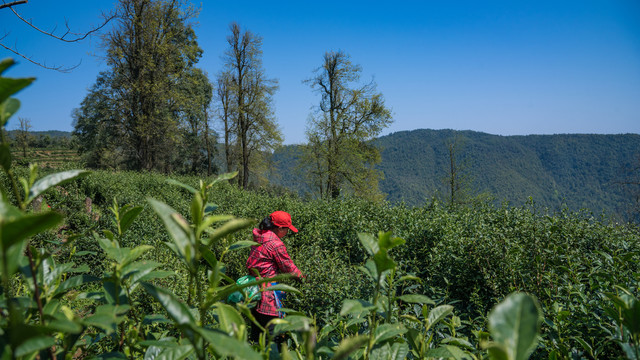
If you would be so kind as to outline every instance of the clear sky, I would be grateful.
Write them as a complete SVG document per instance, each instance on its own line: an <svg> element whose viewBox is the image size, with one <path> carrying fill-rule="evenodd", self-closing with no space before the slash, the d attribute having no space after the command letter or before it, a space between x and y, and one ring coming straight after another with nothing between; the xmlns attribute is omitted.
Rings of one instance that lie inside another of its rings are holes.
<svg viewBox="0 0 640 360"><path fill-rule="evenodd" d="M288 144L305 142L305 126L311 108L320 100L303 81L319 66L326 51L341 50L351 55L352 61L363 66L363 81L375 80L393 114L394 122L384 133L422 128L472 130L502 135L573 133L640 133L640 0L629 0L415 1L215 1L207 0L196 4L202 6L195 32L204 54L198 66L208 72L211 80L221 68L221 56L225 50L229 23L233 21L263 37L263 61L267 76L278 79L280 88L275 97L276 116ZM34 130L72 130L71 111L77 108L100 71L107 68L101 58L100 37L94 37L79 43L66 44L42 35L18 21L8 9L0 11L0 37L6 35L2 42L50 65L81 66L67 74L42 69L22 59L7 75L12 77L35 76L37 81L18 95L23 107L17 115L30 119ZM102 11L110 11L116 4L111 0L31 0L14 8L41 27L63 35L66 22L73 31L83 31L100 22ZM0 47L0 59L14 55ZM15 117L7 128L17 128Z"/></svg>

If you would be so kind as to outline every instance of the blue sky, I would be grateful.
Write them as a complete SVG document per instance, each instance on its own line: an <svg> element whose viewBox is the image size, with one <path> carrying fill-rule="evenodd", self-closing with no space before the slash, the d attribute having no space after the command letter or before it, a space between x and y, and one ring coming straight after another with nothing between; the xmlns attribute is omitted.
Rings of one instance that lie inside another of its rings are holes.
<svg viewBox="0 0 640 360"><path fill-rule="evenodd" d="M304 133L308 114L319 99L303 81L319 66L326 51L341 50L351 55L352 61L363 66L362 81L375 80L393 114L394 122L384 133L422 128L472 130L502 135L573 133L640 133L640 0L526 1L245 1L208 1L194 4L202 6L195 30L204 53L198 66L213 76L221 69L229 23L233 21L263 37L263 63L268 76L278 79L280 88L275 97L276 116L288 144L306 142ZM0 11L0 37L7 34L2 42L51 65L80 66L68 74L42 69L23 60L8 72L8 76L36 76L36 82L18 95L23 107L17 115L30 119L34 130L72 130L71 111L77 108L99 72L107 68L101 58L100 37L94 37L79 43L66 44L42 35L19 22L8 9ZM67 21L72 31L82 31L99 22L101 13L115 7L114 1L69 1L31 0L15 9L36 24L61 36ZM5 49L0 49L0 59L13 55ZM14 129L18 121L14 118L8 129Z"/></svg>

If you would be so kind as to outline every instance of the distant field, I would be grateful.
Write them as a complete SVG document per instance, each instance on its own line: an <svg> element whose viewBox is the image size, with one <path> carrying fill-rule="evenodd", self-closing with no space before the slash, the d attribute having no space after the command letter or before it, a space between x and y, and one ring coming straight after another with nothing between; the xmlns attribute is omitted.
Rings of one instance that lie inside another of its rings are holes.
<svg viewBox="0 0 640 360"><path fill-rule="evenodd" d="M28 149L26 153L26 157L24 157L22 152L17 149L13 151L14 160L19 163L36 163L42 167L58 168L69 163L76 163L81 161L76 149L56 149L52 148L50 149Z"/></svg>

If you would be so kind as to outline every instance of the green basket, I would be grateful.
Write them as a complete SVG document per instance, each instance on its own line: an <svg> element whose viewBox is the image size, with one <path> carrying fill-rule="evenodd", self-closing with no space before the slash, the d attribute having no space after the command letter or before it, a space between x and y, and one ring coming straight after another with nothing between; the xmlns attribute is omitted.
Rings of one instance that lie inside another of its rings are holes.
<svg viewBox="0 0 640 360"><path fill-rule="evenodd" d="M258 285L254 285L252 286L246 287L229 295L227 299L227 303L237 303L245 301L246 303L252 303L256 302L261 299L261 294ZM243 285L256 280L256 278L249 275L247 275L240 278L236 281L236 284ZM248 298L248 302L244 300Z"/></svg>

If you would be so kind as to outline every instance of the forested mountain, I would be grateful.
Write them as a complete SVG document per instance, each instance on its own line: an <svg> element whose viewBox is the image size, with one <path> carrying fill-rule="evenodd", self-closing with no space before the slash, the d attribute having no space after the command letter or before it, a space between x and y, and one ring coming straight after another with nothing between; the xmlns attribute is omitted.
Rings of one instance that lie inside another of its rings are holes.
<svg viewBox="0 0 640 360"><path fill-rule="evenodd" d="M448 144L455 142L457 163L472 196L487 194L495 198L497 202L508 201L514 205L519 205L531 198L539 205L555 210L565 206L573 210L586 208L598 213L603 210L610 214L623 215L631 205L632 198L619 183L629 176L629 169L638 165L640 150L640 134L610 135L589 135L577 134L555 135L502 136L470 131L436 130L415 130L398 132L376 139L375 144L381 149L382 161L379 167L384 173L385 178L380 182L380 188L391 202L403 201L409 205L421 205L435 196L445 199L449 192L447 182L449 175L450 158ZM295 145L285 147L274 154L279 176L271 181L304 194L310 190L302 182L302 174L296 173L295 169L300 147Z"/></svg>

